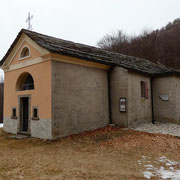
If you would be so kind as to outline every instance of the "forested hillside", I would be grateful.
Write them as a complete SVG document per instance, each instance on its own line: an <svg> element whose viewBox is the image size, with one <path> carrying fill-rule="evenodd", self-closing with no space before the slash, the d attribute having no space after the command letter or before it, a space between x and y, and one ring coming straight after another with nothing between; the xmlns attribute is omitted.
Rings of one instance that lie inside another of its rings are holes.
<svg viewBox="0 0 180 180"><path fill-rule="evenodd" d="M100 48L111 51L117 52L123 54L144 58L156 63L161 63L167 66L174 67L172 68L180 69L180 19L175 19L172 23L168 23L165 27L163 27L159 30L152 31L144 30L140 35L136 36L130 36L124 33L120 30L116 33L112 34L108 34L103 37L100 40L97 44Z"/></svg>

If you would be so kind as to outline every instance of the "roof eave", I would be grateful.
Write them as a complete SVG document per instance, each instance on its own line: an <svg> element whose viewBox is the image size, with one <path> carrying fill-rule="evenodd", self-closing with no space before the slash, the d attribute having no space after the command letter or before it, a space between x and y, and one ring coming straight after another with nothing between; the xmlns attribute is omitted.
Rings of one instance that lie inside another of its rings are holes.
<svg viewBox="0 0 180 180"><path fill-rule="evenodd" d="M0 62L0 67L2 67L4 63L13 49L17 43L21 36L23 32L23 29L20 30L22 31L20 31L15 39L6 53Z"/></svg>

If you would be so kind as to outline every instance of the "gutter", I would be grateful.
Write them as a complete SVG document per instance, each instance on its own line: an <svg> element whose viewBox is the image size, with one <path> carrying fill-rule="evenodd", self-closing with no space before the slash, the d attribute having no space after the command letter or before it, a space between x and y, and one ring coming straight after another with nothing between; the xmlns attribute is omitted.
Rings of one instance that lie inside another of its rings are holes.
<svg viewBox="0 0 180 180"><path fill-rule="evenodd" d="M151 88L151 101L152 115L152 124L155 124L154 113L154 108L153 95L153 78L152 76L150 80Z"/></svg>
<svg viewBox="0 0 180 180"><path fill-rule="evenodd" d="M109 74L107 74L108 86L108 98L109 112L109 124L113 124L112 120L112 116L111 101L111 73L114 67L111 67L110 70L109 69L107 73Z"/></svg>

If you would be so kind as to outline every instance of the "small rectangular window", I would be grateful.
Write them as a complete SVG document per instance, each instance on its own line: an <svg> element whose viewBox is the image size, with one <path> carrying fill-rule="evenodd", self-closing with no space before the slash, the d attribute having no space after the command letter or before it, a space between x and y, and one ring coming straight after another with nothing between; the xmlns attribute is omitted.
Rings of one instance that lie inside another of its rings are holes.
<svg viewBox="0 0 180 180"><path fill-rule="evenodd" d="M148 99L148 91L147 82L146 81L142 81L140 82L141 88L141 97L144 98Z"/></svg>
<svg viewBox="0 0 180 180"><path fill-rule="evenodd" d="M12 110L12 114L11 118L16 119L17 118L16 107L13 107Z"/></svg>
<svg viewBox="0 0 180 180"><path fill-rule="evenodd" d="M17 109L13 108L13 115L11 115L15 117L16 115L16 110Z"/></svg>
<svg viewBox="0 0 180 180"><path fill-rule="evenodd" d="M34 108L33 111L33 117L37 118L38 117L38 113L37 110L38 112L37 108Z"/></svg>
<svg viewBox="0 0 180 180"><path fill-rule="evenodd" d="M39 119L38 111L38 107L33 107L33 115L32 119L37 120Z"/></svg>

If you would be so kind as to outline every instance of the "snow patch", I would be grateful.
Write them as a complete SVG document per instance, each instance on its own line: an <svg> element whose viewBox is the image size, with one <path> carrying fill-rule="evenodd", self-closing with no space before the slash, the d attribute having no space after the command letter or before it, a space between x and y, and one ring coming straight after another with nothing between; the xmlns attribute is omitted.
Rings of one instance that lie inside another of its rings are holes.
<svg viewBox="0 0 180 180"><path fill-rule="evenodd" d="M144 173L144 177L148 179L150 179L153 175L153 173L148 171L145 171Z"/></svg>
<svg viewBox="0 0 180 180"><path fill-rule="evenodd" d="M161 167L159 168L153 166L153 165L149 163L151 161L147 161L148 157L142 156L142 160L138 160L139 164L143 163L141 162L145 163L144 167L147 169L143 172L144 177L147 179L149 179L153 177L158 177L162 179L180 180L180 166L180 162L174 161L172 161L168 159L164 156L161 157L154 161L151 162L155 163L155 166L156 166L161 163ZM179 169L177 169L178 167Z"/></svg>
<svg viewBox="0 0 180 180"><path fill-rule="evenodd" d="M157 171L157 175L158 175L163 179L169 179L176 180L180 180L180 170L166 170L164 169L166 168L162 167Z"/></svg>

